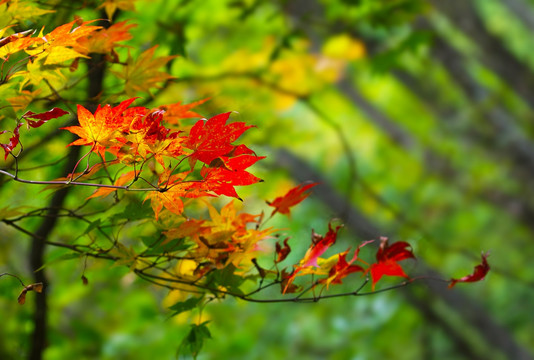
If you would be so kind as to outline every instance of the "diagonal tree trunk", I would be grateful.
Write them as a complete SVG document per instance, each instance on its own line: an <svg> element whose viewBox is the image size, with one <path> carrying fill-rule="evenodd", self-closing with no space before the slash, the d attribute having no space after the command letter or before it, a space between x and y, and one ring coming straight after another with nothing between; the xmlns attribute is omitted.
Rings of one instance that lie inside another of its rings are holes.
<svg viewBox="0 0 534 360"><path fill-rule="evenodd" d="M507 0L502 3L507 6L510 11L520 20L521 20L526 27L532 31L534 31L534 10L531 5L528 4L528 1L524 0Z"/></svg>
<svg viewBox="0 0 534 360"><path fill-rule="evenodd" d="M481 53L478 60L499 75L501 79L517 92L531 108L534 108L534 73L528 66L519 60L507 49L499 38L488 32L480 16L476 10L473 1L457 0L428 0L439 12L447 17L451 23L459 29L477 45L480 49Z"/></svg>

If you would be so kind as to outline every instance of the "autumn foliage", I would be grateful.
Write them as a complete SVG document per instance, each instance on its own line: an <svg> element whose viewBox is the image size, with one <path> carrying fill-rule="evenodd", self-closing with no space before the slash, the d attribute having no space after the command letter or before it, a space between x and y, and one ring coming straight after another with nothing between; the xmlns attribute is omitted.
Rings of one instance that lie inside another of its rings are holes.
<svg viewBox="0 0 534 360"><path fill-rule="evenodd" d="M208 99L204 99L188 104L178 102L145 108L141 92L148 94L174 78L163 69L175 56L158 56L156 47L151 47L137 55L119 50L132 37L129 32L135 25L120 21L104 28L95 20L86 21L79 18L55 28L14 32L14 26L24 15L17 11L17 1L0 1L5 11L13 11L13 23L0 30L1 95L10 111L3 113L0 145L11 162L1 168L2 175L24 183L46 185L50 187L94 187L94 192L85 201L98 201L113 194L117 202L126 203L125 215L93 222L86 235L91 241L76 239L61 245L76 254L107 260L127 267L138 276L152 283L184 294L171 309L178 313L200 306L212 298L231 296L250 301L295 301L321 298L321 294L344 282L359 281L362 289L370 279L372 292L384 277L400 277L406 284L413 280L407 272L406 263L415 268L415 256L409 243L381 238L377 244L370 239L341 250L334 248L343 226L331 221L325 234L311 230L310 239L277 239L282 231L266 226L266 221L277 214L290 215L292 209L306 198L317 183L298 184L266 204L273 209L268 219L261 213L251 214L238 210L238 187L255 185L263 180L254 175L252 167L264 158L238 139L248 131L262 131L235 119L230 111L204 119L194 109ZM83 153L74 167L60 178L34 181L20 177L19 164L27 132L40 127L60 129L77 137L65 147L83 147ZM111 73L122 87L120 91L107 97L102 96L96 106L88 101L72 107L62 96L73 84L66 79L86 76L79 63L96 55L112 66ZM104 228L118 229L134 221L152 222L156 230L133 245L124 243ZM472 275L448 281L451 287L458 283L482 280L490 269L485 254ZM296 263L287 262L292 250L291 243L310 243L305 254L295 254ZM260 291L273 285L280 286L280 298L262 299ZM217 197L234 198L218 210L208 199ZM117 9L115 2L106 1L101 4L110 17ZM19 301L22 305L28 290L42 291L36 284L24 288ZM50 107L39 100L43 97L58 104ZM128 211L141 207L145 213L132 215ZM252 290L245 283L246 279L258 285Z"/></svg>

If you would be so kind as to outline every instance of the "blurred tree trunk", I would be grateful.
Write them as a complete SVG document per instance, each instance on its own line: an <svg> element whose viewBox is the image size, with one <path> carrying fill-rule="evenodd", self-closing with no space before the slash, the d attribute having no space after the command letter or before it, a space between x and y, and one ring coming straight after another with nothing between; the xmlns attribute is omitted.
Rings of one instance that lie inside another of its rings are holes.
<svg viewBox="0 0 534 360"><path fill-rule="evenodd" d="M57 224L59 219L58 215L72 187L66 187L57 191L53 196L48 206L48 210L41 225L34 233L30 253L30 262L31 270L34 271L34 282L41 282L44 284L45 292L36 294L35 301L35 310L33 319L34 325L29 356L29 360L41 360L43 357L43 353L47 345L47 335L48 331L47 316L47 281L45 269L41 269L44 264L44 255L46 247L46 243ZM87 94L87 98L92 100L97 98L102 90L105 68L105 62L102 61L102 56L97 54L93 54L92 58L87 61L91 72ZM67 162L60 176L71 173L76 165L80 155L80 146L71 146L69 151ZM95 104L89 102L86 106L93 112L96 108Z"/></svg>
<svg viewBox="0 0 534 360"><path fill-rule="evenodd" d="M36 293L35 300L35 310L33 318L34 327L32 335L31 345L29 357L30 360L42 360L43 352L47 345L47 331L48 327L47 322L47 290L48 283L45 270L41 269L44 264L44 254L46 246L46 242L57 223L60 210L71 188L66 187L57 191L53 196L48 206L48 210L40 227L35 232L32 241L30 253L30 264L31 268L34 273L34 283L43 283L45 291L41 293ZM64 169L64 173L68 173L75 165L79 157L80 147L70 147L68 159Z"/></svg>

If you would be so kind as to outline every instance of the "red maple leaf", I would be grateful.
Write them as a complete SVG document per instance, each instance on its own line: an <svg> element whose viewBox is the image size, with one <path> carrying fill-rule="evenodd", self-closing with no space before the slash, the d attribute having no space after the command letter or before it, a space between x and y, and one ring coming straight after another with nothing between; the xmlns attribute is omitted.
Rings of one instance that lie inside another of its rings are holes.
<svg viewBox="0 0 534 360"><path fill-rule="evenodd" d="M35 128L39 127L49 120L63 116L69 113L59 108L54 108L44 113L34 113L30 111L27 112L21 117L27 120L28 126L28 130L30 127ZM20 134L20 127L24 124L20 121L12 132L13 136L9 139L9 143L6 144L0 143L0 147L4 148L5 154L5 159L7 159L9 153L19 144ZM3 130L5 131L0 131L0 135L9 131L7 130ZM39 121L29 120L31 119L35 119Z"/></svg>
<svg viewBox="0 0 534 360"><path fill-rule="evenodd" d="M8 156L12 151L19 143L19 139L20 135L19 133L20 127L24 124L19 122L13 131L13 135L10 139L9 143L6 144L0 143L0 147L4 148L5 154L5 158L6 160ZM0 132L0 134L3 134L9 131L5 130Z"/></svg>
<svg viewBox="0 0 534 360"><path fill-rule="evenodd" d="M21 117L27 120L28 126L35 128L39 127L49 120L61 117L70 113L62 109L56 107L44 113L35 113L31 111L28 111ZM39 121L29 120L31 119L35 119Z"/></svg>
<svg viewBox="0 0 534 360"><path fill-rule="evenodd" d="M144 108L132 108L125 110L123 118L133 119L129 126L128 133L118 139L120 141L129 146L129 152L146 158L148 153L154 154L155 159L164 167L163 156L176 157L185 154L181 145L183 138L178 137L179 132L174 132L162 125L164 111L159 109L151 110Z"/></svg>
<svg viewBox="0 0 534 360"><path fill-rule="evenodd" d="M243 122L236 122L226 125L230 112L217 115L205 121L201 120L196 123L191 129L189 135L181 145L194 151L190 156L190 163L193 168L196 159L206 164L210 164L216 158L229 154L236 146L231 144L240 137L245 131L254 126L248 126Z"/></svg>
<svg viewBox="0 0 534 360"><path fill-rule="evenodd" d="M284 196L278 197L272 202L267 201L267 204L275 208L271 214L271 216L278 212L282 214L290 215L290 207L297 205L310 195L310 193L305 193L305 191L319 183L312 183L307 185L301 184L289 190Z"/></svg>
<svg viewBox="0 0 534 360"><path fill-rule="evenodd" d="M371 266L368 270L371 274L373 291L376 284L383 276L396 276L408 278L401 266L397 262L410 258L415 258L411 249L411 245L406 242L397 242L389 246L387 237L382 237L380 246L377 252L376 257L377 262L371 265Z"/></svg>
<svg viewBox="0 0 534 360"><path fill-rule="evenodd" d="M200 185L204 191L211 191L219 195L224 195L240 199L233 187L249 185L262 181L261 179L244 170L265 157L250 155L241 155L232 158L222 157L220 163L212 165L216 167L206 167L202 168L201 172L204 182Z"/></svg>
<svg viewBox="0 0 534 360"><path fill-rule="evenodd" d="M364 268L358 265L351 265L356 259L355 255L348 263L346 260L346 256L349 250L346 250L345 252L338 254L338 262L329 270L328 278L322 279L319 282L327 285L332 284L342 284L342 279L350 274L356 272L364 272L365 270Z"/></svg>
<svg viewBox="0 0 534 360"><path fill-rule="evenodd" d="M486 275L489 271L490 267L487 261L487 257L489 256L489 252L481 254L482 260L481 264L475 266L474 271L471 275L465 276L459 279L452 278L448 287L451 288L457 284L455 283L462 282L476 282L484 279Z"/></svg>

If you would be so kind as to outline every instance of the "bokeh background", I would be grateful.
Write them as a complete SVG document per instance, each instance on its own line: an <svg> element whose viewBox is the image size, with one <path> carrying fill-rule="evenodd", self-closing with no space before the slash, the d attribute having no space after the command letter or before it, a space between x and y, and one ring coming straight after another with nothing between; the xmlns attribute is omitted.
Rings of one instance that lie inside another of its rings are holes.
<svg viewBox="0 0 534 360"><path fill-rule="evenodd" d="M447 278L465 275L480 261L480 252L489 251L492 270L485 281L448 290L442 282L422 281L402 289L369 296L331 299L310 304L254 304L230 299L209 305L201 316L210 322L211 338L198 359L532 359L534 351L534 268L531 261L534 256L534 56L534 1L530 0L273 0L140 0L119 5L114 21L129 19L134 37L120 53L134 56L158 43L158 55L180 54L167 69L176 79L144 100L156 104L211 98L197 110L206 116L233 110L232 119L256 125L242 140L267 159L255 167L255 173L266 181L239 191L245 209L251 212L265 210L264 199L271 199L298 183L309 180L322 182L308 199L292 212L291 218L272 221L290 236L296 262L308 246L311 229L324 233L331 218L345 223L338 246L341 251L362 241L386 236L411 243L419 260L408 265L407 272ZM50 247L47 252L49 314L47 359L172 359L195 314L170 318L168 293L136 278L125 268L93 259L65 259L64 252ZM21 287L14 279L0 279L0 359L20 359L27 355L33 323L31 303L21 307L14 301ZM28 237L0 223L0 270L31 278ZM44 206L51 193L1 179L1 219L10 216L6 206ZM52 25L67 22L76 14L87 20L105 16L96 8L102 2L84 1L85 9L47 3L58 10L46 18ZM55 151L64 152L65 139L58 139L25 160L27 169L37 165ZM83 231L59 224L52 234L62 242ZM340 291L357 287L361 280L357 276L347 279ZM108 79L106 90L112 95L117 80ZM85 266L88 285L79 280ZM76 195L70 195L70 204L76 204Z"/></svg>

